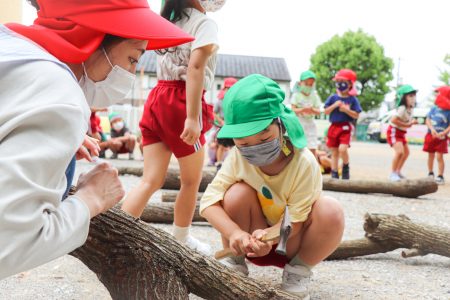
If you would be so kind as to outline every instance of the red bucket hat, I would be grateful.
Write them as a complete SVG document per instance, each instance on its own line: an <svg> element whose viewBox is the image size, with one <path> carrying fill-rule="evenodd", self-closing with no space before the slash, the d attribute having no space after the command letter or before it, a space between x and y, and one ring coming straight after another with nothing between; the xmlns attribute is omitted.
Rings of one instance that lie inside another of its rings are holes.
<svg viewBox="0 0 450 300"><path fill-rule="evenodd" d="M236 78L232 77L229 77L224 79L224 86L219 92L217 97L221 100L224 98L225 94L225 88L229 88L233 86L238 80Z"/></svg>
<svg viewBox="0 0 450 300"><path fill-rule="evenodd" d="M39 7L38 16L33 25L29 26L14 23L6 24L10 29L30 39L37 43L63 62L76 63L84 62L98 47L106 34L132 39L149 40L147 50L166 48L182 44L195 39L176 26L149 9L148 0L38 0Z"/></svg>
<svg viewBox="0 0 450 300"><path fill-rule="evenodd" d="M444 110L450 110L450 86L443 86L436 89L436 90L438 93L435 103L438 107Z"/></svg>
<svg viewBox="0 0 450 300"><path fill-rule="evenodd" d="M352 82L352 88L349 92L349 95L354 96L356 96L358 93L355 87L355 83L357 79L357 75L353 70L349 69L342 69L338 71L332 80L334 81L339 80L344 80Z"/></svg>

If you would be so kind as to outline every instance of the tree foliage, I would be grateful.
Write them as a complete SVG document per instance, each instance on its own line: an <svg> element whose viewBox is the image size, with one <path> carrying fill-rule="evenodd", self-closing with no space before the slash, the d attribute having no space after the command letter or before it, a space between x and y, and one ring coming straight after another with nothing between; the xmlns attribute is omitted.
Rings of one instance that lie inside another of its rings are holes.
<svg viewBox="0 0 450 300"><path fill-rule="evenodd" d="M348 31L341 36L336 35L328 41L317 47L316 51L311 58L311 70L315 72L317 77L317 90L322 99L327 99L331 94L335 93L335 87L332 79L337 71L344 68L353 69L357 74L360 84L361 82L359 99L362 107L365 111L378 107L389 90L387 83L393 79L392 71L393 67L393 63L392 59L385 56L383 47L377 43L376 39L359 29L357 32Z"/></svg>

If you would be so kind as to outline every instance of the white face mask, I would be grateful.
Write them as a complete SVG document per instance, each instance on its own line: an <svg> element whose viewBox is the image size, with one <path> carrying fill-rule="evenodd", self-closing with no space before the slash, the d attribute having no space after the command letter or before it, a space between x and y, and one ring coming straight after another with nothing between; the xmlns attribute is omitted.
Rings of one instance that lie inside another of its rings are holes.
<svg viewBox="0 0 450 300"><path fill-rule="evenodd" d="M206 12L213 12L217 11L222 8L226 1L227 0L198 0L200 4Z"/></svg>
<svg viewBox="0 0 450 300"><path fill-rule="evenodd" d="M112 126L114 130L119 131L123 129L124 127L124 123L123 121L119 121L119 122L114 123Z"/></svg>
<svg viewBox="0 0 450 300"><path fill-rule="evenodd" d="M132 89L136 76L136 75L129 72L117 65L113 66L104 49L102 49L112 69L108 74L104 81L93 82L88 76L83 62L84 75L79 83L84 93L90 107L107 107L121 101Z"/></svg>

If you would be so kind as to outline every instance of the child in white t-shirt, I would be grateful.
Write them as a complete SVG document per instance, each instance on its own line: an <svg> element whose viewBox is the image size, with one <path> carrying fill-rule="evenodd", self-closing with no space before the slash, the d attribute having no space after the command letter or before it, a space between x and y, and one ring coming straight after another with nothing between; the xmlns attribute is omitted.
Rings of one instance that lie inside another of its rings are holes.
<svg viewBox="0 0 450 300"><path fill-rule="evenodd" d="M190 247L206 254L210 254L210 247L190 235L189 230L196 204L197 193L201 179L204 156L205 133L212 127L212 107L205 102L204 93L213 83L216 64L216 55L218 48L218 29L216 23L205 14L206 11L214 11L218 9L224 4L224 0L207 1L203 0L186 1L182 0L170 0L165 2L161 15L172 22L191 35L195 37L195 41L159 52L157 70L158 84L151 92L145 105L143 116L140 123L144 156L144 169L143 176L139 184L129 193L124 202L122 209L135 217L140 216L152 194L162 187L172 152L179 161L181 188L175 204L173 234L176 239Z"/></svg>

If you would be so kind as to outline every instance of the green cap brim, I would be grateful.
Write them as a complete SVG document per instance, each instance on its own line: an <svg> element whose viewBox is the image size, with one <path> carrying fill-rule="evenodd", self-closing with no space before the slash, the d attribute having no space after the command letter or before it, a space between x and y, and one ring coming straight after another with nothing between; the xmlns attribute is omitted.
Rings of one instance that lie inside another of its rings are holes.
<svg viewBox="0 0 450 300"><path fill-rule="evenodd" d="M268 127L272 123L273 119L267 119L263 120L259 120L246 123L235 124L229 125L224 125L218 133L217 138L243 138L249 136L254 135L262 131Z"/></svg>

